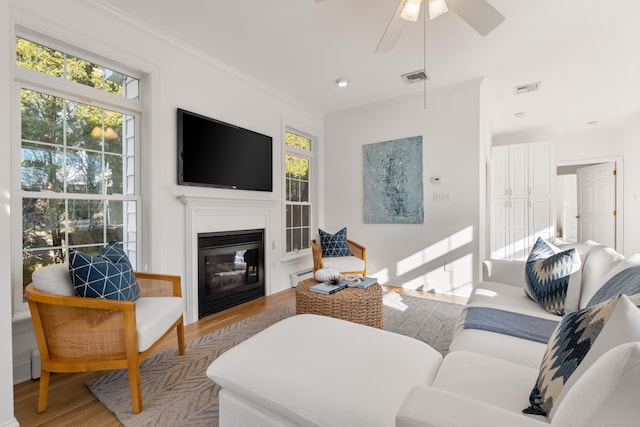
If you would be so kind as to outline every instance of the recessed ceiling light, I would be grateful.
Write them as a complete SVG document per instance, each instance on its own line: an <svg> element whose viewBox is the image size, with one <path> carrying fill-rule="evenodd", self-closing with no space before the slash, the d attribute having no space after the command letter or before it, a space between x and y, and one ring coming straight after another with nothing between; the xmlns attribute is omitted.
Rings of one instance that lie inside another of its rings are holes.
<svg viewBox="0 0 640 427"><path fill-rule="evenodd" d="M514 114L514 117L519 118L521 118L525 116L525 112L519 112Z"/></svg>
<svg viewBox="0 0 640 427"><path fill-rule="evenodd" d="M336 80L336 84L340 87L346 87L349 83L349 79L345 78L339 78Z"/></svg>

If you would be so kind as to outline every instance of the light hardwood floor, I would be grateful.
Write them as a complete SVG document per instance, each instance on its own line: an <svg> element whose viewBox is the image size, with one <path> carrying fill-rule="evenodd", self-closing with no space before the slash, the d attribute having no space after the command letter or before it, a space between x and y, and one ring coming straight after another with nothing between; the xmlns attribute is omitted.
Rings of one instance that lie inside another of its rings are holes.
<svg viewBox="0 0 640 427"><path fill-rule="evenodd" d="M21 426L121 426L114 414L101 404L84 385L90 379L104 374L104 372L89 372L91 373L52 374L49 388L48 409L42 414L36 413L39 380L28 381L14 386L14 413ZM243 319L250 317L295 298L294 289L289 289L270 296L263 297L205 318L185 327L185 342L190 341ZM385 287L385 291L409 295L423 298L463 304L466 298L416 291L410 291L395 287ZM175 332L165 339L154 352L160 352L176 346L176 337Z"/></svg>

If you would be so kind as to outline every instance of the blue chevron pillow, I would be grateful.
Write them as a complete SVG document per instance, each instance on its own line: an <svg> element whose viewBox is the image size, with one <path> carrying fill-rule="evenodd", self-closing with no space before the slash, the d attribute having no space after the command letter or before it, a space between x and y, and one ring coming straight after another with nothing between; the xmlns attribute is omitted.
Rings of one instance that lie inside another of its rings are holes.
<svg viewBox="0 0 640 427"><path fill-rule="evenodd" d="M322 257L332 257L353 256L349 249L347 239L347 230L345 226L335 234L328 233L321 229L319 229L320 242L322 250Z"/></svg>
<svg viewBox="0 0 640 427"><path fill-rule="evenodd" d="M117 241L113 240L106 245L98 255L90 255L69 248L69 270L76 295L86 297L127 301L135 301L140 295L140 289L135 277L135 273L124 251Z"/></svg>
<svg viewBox="0 0 640 427"><path fill-rule="evenodd" d="M578 256L574 248L557 253L558 249L539 237L534 245L526 262L525 271L525 293L552 314L565 315L565 304L569 287L569 282L574 266L574 257Z"/></svg>
<svg viewBox="0 0 640 427"><path fill-rule="evenodd" d="M604 354L613 348L625 343L640 340L640 311L636 306L640 301L640 294L630 298L625 295L619 295L614 298L593 306L567 314L560 322L549 340L540 368L539 376L529 398L530 406L524 409L524 413L553 417L555 410L568 392L586 371Z"/></svg>

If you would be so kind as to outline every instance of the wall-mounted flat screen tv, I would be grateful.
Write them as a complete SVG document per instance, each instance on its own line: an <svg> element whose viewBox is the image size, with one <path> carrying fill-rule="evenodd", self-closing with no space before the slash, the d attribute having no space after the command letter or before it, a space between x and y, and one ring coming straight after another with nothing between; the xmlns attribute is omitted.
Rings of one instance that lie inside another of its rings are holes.
<svg viewBox="0 0 640 427"><path fill-rule="evenodd" d="M177 109L178 149L178 185L201 186L272 192L272 137L255 132L181 109Z"/></svg>

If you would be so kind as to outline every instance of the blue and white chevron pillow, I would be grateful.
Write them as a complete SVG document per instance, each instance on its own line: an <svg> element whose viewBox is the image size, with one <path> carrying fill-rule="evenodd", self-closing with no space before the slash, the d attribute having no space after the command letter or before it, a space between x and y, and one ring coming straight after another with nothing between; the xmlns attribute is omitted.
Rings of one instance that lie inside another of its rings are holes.
<svg viewBox="0 0 640 427"><path fill-rule="evenodd" d="M86 297L126 301L135 301L140 295L140 289L135 277L135 273L125 253L116 240L111 240L101 251L98 255L90 255L69 248L69 270L76 295Z"/></svg>
<svg viewBox="0 0 640 427"><path fill-rule="evenodd" d="M525 271L525 290L526 294L548 311L557 315L565 315L565 303L567 296L571 274L574 268L574 258L579 256L574 248L558 253L558 249L539 237L535 243L526 262Z"/></svg>
<svg viewBox="0 0 640 427"><path fill-rule="evenodd" d="M347 239L347 230L345 226L335 234L328 233L321 229L319 229L319 234L323 257L332 257L353 256L349 249Z"/></svg>
<svg viewBox="0 0 640 427"><path fill-rule="evenodd" d="M561 320L549 341L541 364L538 378L529 398L530 406L524 409L525 413L552 417L561 400L585 372L605 353L619 345L640 340L640 310L636 307L640 302L640 294L630 298L625 295L619 295L609 300L568 314Z"/></svg>

